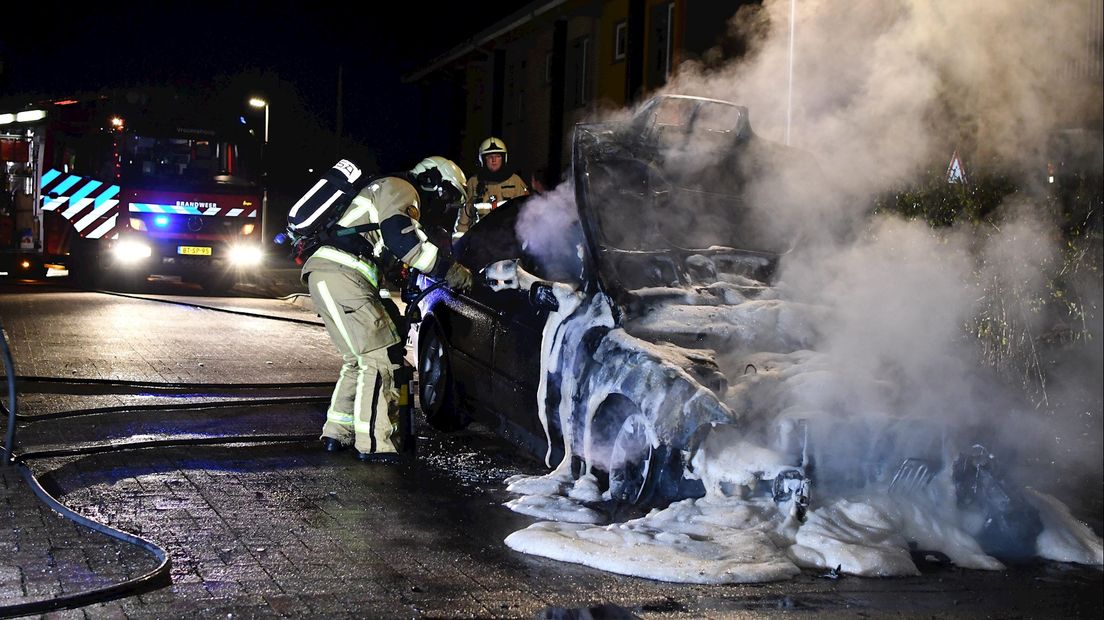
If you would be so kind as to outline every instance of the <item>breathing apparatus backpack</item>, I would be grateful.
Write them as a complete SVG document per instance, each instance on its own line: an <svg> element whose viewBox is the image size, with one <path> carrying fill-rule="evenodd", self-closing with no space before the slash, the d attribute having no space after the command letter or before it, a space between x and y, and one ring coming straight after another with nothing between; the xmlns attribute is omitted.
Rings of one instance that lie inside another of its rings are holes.
<svg viewBox="0 0 1104 620"><path fill-rule="evenodd" d="M336 242L334 229L339 218L369 179L361 169L348 160L342 159L323 175L319 181L293 205L289 213L286 231L278 242L291 244L291 252L297 263L302 264L319 246Z"/></svg>

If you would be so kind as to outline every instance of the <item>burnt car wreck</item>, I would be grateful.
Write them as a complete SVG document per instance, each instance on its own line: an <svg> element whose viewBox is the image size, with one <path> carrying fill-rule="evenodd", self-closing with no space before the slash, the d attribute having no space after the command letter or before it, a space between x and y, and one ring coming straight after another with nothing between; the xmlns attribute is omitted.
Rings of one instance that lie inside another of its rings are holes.
<svg viewBox="0 0 1104 620"><path fill-rule="evenodd" d="M456 258L482 275L468 294L437 287L418 303L423 318L418 335L419 397L428 422L440 430L455 430L476 418L541 459L565 481L593 476L602 502L650 507L705 495L708 486L726 495L766 494L800 522L821 489L840 491L876 484L895 493L916 493L938 473L950 472L955 453L940 431L887 415L883 425L851 424L847 416L811 415L785 392L794 367L802 367L804 382L818 380L823 357L814 351L824 307L781 300L773 282L780 261L800 240L779 215L796 201L820 200L824 194L818 167L805 153L761 139L752 131L745 108L720 100L661 95L626 120L577 125L573 145L573 196L520 198L495 209L454 246ZM1032 540L1042 527L1027 503L999 475L989 453L979 446L953 464L960 503L1023 517L990 518L989 547L1009 556L1031 552L1008 545L1009 540ZM863 436L868 467L835 466L829 453L836 435ZM724 473L705 471L699 453L732 450Z"/></svg>

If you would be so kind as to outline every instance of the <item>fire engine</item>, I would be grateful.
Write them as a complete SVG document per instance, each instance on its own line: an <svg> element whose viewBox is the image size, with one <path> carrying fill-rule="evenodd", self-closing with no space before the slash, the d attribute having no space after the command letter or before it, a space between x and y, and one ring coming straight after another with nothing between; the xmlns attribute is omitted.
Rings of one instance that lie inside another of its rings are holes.
<svg viewBox="0 0 1104 620"><path fill-rule="evenodd" d="M59 100L31 109L0 113L0 261L0 273L11 275L71 275L94 284L135 285L153 274L175 276L218 290L232 286L240 269L261 263L262 176L260 168L261 140L240 115L221 123L215 114L197 118L196 107L176 101L162 108L145 96L130 93L124 97L98 96L84 100Z"/></svg>

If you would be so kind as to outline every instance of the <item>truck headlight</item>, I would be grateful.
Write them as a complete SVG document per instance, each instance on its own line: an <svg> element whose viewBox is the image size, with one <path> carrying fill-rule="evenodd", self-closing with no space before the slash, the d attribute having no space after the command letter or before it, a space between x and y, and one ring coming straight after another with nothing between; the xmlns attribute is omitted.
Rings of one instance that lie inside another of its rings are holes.
<svg viewBox="0 0 1104 620"><path fill-rule="evenodd" d="M236 266L253 266L260 263L263 255L260 247L255 245L236 245L230 248L229 256L232 263Z"/></svg>
<svg viewBox="0 0 1104 620"><path fill-rule="evenodd" d="M131 240L121 240L112 249L114 256L121 262L134 262L152 256L152 249L150 245L141 241Z"/></svg>

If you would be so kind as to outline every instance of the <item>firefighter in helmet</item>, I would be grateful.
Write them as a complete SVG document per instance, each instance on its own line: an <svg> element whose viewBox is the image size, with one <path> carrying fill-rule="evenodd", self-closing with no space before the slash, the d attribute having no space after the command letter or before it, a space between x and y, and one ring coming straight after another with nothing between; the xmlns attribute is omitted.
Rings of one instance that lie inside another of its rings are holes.
<svg viewBox="0 0 1104 620"><path fill-rule="evenodd" d="M462 290L471 286L472 273L440 252L438 247L428 240L418 224L420 204L418 190L402 175L367 178L359 166L342 159L290 209L288 231L305 256L301 274L331 339L345 361L331 398L321 437L327 452L354 446L361 461L391 463L401 460L392 438L398 407L392 362L387 349L406 341L384 306L379 291L382 273L388 262L399 261L420 272L444 278L449 287ZM443 199L462 203L465 198L465 175L453 161L437 156L424 159L410 172L425 191L433 191Z"/></svg>
<svg viewBox="0 0 1104 620"><path fill-rule="evenodd" d="M506 166L508 159L508 153L505 143L500 138L492 136L483 141L478 150L479 166L476 173L467 181L467 200L461 208L454 227L453 239L461 237L482 217L507 200L527 195L529 190L522 178Z"/></svg>

